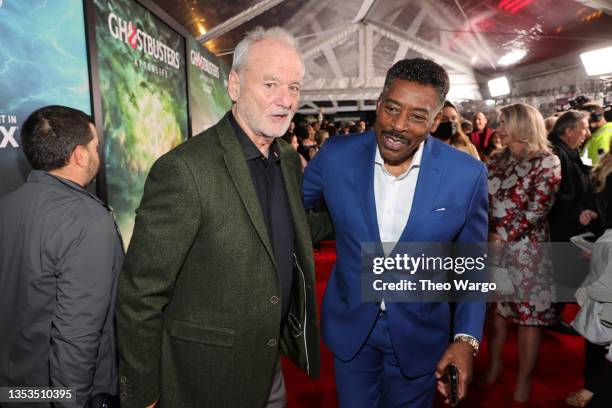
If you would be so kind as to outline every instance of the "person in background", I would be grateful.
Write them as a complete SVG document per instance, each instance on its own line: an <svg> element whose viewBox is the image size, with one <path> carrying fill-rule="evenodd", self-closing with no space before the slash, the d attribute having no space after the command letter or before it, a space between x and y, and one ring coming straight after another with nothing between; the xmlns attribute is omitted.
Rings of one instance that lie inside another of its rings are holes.
<svg viewBox="0 0 612 408"><path fill-rule="evenodd" d="M546 131L547 131L547 134L551 134L550 133L554 127L555 124L558 118L558 116L549 116L544 119Z"/></svg>
<svg viewBox="0 0 612 408"><path fill-rule="evenodd" d="M320 149L328 138L329 138L329 134L327 130L319 130L315 135L315 139L319 148Z"/></svg>
<svg viewBox="0 0 612 408"><path fill-rule="evenodd" d="M289 144L296 152L298 152L299 144L297 136L293 133L288 132L283 136L283 140ZM303 172L308 163L301 154L298 154L299 157L302 165L302 170Z"/></svg>
<svg viewBox="0 0 612 408"><path fill-rule="evenodd" d="M316 133L312 126L307 124L298 125L295 129L295 134L297 135L299 144L298 152L306 161L310 161L310 160L318 151L319 147L315 138Z"/></svg>
<svg viewBox="0 0 612 408"><path fill-rule="evenodd" d="M605 118L607 122L612 122L612 104L608 103L609 104L604 107L604 118Z"/></svg>
<svg viewBox="0 0 612 408"><path fill-rule="evenodd" d="M324 125L326 121L324 115L324 108L322 107L320 107L317 116L317 122L321 125L320 128Z"/></svg>
<svg viewBox="0 0 612 408"><path fill-rule="evenodd" d="M562 178L560 188L548 218L551 232L551 241L569 243L572 237L587 231L585 225L598 216L588 199L590 167L585 165L582 160L578 149L590 135L588 113L581 111L570 110L559 116L549 136L554 152L560 158L562 173ZM563 279L563 284L568 287L578 287L588 271L588 264L573 245L568 247L557 245L553 247L556 276ZM559 305L559 321L550 329L565 334L577 334L568 323L561 319L564 304ZM573 275L566 274L558 275L559 271L574 270Z"/></svg>
<svg viewBox="0 0 612 408"><path fill-rule="evenodd" d="M608 152L612 141L612 123L610 123L605 119L604 110L600 105L594 104L587 104L582 106L581 110L585 111L589 113L589 128L592 136L586 141L582 150L583 156L585 155L590 159L593 166L597 165L602 157Z"/></svg>
<svg viewBox="0 0 612 408"><path fill-rule="evenodd" d="M461 118L454 104L449 101L445 101L442 109L440 113L440 122L432 133L433 136L461 151L470 155L480 161L480 159L478 152L467 136L463 132L460 125L461 121Z"/></svg>
<svg viewBox="0 0 612 408"><path fill-rule="evenodd" d="M589 128L588 117L585 113L571 110L564 113L557 120L550 135L550 139L555 153L560 159L562 174L562 179L558 194L548 217L551 234L551 241L556 242L569 242L570 238L585 231L584 227L580 222L580 217L597 217L597 214L588 207L584 199L588 189L590 168L584 165L580 158L578 149L590 134Z"/></svg>
<svg viewBox="0 0 612 408"><path fill-rule="evenodd" d="M100 406L104 403L114 406L118 391L114 313L117 279L123 260L123 246L110 209L99 199L85 189L95 178L99 167L99 139L91 118L79 110L61 106L47 106L32 113L22 125L21 136L24 152L33 170L24 185L0 199L0 329L0 387L53 387L72 388L76 391L71 403L61 404L69 407ZM51 407L51 403L36 403L36 407Z"/></svg>
<svg viewBox="0 0 612 408"><path fill-rule="evenodd" d="M539 245L522 244L548 242L550 238L547 216L552 206L561 181L561 169L559 159L550 148L543 119L538 110L527 104L518 103L502 108L496 130L505 148L493 154L488 162L489 210L489 242L507 242L504 258L518 260L514 266L521 277L518 298L534 298L534 302L511 303L507 302L498 303L496 309L490 314L489 357L487 369L481 380L487 386L494 384L500 377L502 369L502 351L507 335L507 321L518 324L518 374L512 399L519 403L527 403L531 392L532 377L536 366L541 338L541 327L554 324L557 318L550 294L552 264L550 258L543 255L543 248ZM520 246L512 244L520 241Z"/></svg>
<svg viewBox="0 0 612 408"><path fill-rule="evenodd" d="M503 142L501 137L494 131L491 138L491 141L487 147L483 152L483 161L488 162L493 154L499 151L504 148Z"/></svg>
<svg viewBox="0 0 612 408"><path fill-rule="evenodd" d="M359 128L359 132L365 132L367 130L366 123L364 120L360 120L358 123Z"/></svg>
<svg viewBox="0 0 612 408"><path fill-rule="evenodd" d="M352 134L361 133L361 127L357 124L353 124L355 125L350 126L349 130L349 134Z"/></svg>
<svg viewBox="0 0 612 408"><path fill-rule="evenodd" d="M344 122L343 129L344 134L347 135L348 135L355 132L352 132L352 129L355 125L356 126L355 122L351 120L347 120L349 121ZM356 131L356 129L353 129L354 130Z"/></svg>
<svg viewBox="0 0 612 408"><path fill-rule="evenodd" d="M327 126L326 129L327 130L330 137L334 137L338 135L338 131L335 124L330 122Z"/></svg>
<svg viewBox="0 0 612 408"><path fill-rule="evenodd" d="M482 157L484 151L490 144L493 132L493 129L487 126L488 122L486 115L482 112L477 112L474 117L474 129L470 136L471 141L474 145L481 156Z"/></svg>
<svg viewBox="0 0 612 408"><path fill-rule="evenodd" d="M471 135L473 131L473 126L471 121L465 119L461 121L461 128L464 134L467 135Z"/></svg>

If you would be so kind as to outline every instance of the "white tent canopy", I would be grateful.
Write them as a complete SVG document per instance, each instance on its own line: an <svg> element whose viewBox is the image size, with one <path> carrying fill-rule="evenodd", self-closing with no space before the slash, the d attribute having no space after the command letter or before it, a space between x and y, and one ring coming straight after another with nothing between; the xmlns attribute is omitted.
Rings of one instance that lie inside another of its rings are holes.
<svg viewBox="0 0 612 408"><path fill-rule="evenodd" d="M489 99L486 81L504 74L510 78L513 97L541 96L553 98L571 86L572 91L605 91L610 84L587 76L578 57L578 52L600 45L612 45L612 16L612 0L433 0L313 0L296 2L291 0L265 0L252 2L240 2L243 9L198 38L205 45L209 40L233 34L237 42L243 32L266 17L271 10L281 10L282 25L299 39L307 71L302 92L302 104L299 112L305 114L317 113L322 105L328 113L372 110L382 88L386 72L393 63L403 58L422 57L434 60L446 68L451 78L450 99L456 101ZM504 60L517 53L525 53L524 59L503 66ZM283 16L283 6L292 11Z"/></svg>

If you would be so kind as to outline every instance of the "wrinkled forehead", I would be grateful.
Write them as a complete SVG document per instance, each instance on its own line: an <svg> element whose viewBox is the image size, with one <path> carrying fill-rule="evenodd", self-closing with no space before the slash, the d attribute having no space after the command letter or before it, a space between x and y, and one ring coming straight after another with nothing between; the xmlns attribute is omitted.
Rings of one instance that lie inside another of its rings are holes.
<svg viewBox="0 0 612 408"><path fill-rule="evenodd" d="M300 82L304 75L304 65L301 57L297 50L282 41L270 38L267 38L253 43L247 53L243 69L261 75L275 71L281 71L300 78Z"/></svg>

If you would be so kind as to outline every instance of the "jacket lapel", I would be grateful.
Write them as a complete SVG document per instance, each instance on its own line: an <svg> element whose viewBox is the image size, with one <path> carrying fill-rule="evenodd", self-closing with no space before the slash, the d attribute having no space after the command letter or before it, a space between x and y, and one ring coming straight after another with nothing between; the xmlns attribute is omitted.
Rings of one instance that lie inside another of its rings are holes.
<svg viewBox="0 0 612 408"><path fill-rule="evenodd" d="M253 182L244 156L240 145L226 115L219 123L216 129L219 141L225 151L224 156L224 160L228 171L243 204L260 239L276 268L275 259L271 243L263 217Z"/></svg>
<svg viewBox="0 0 612 408"><path fill-rule="evenodd" d="M438 190L441 178L440 160L439 158L440 152L432 137L428 136L424 146L420 169L409 219L400 237L400 242L409 242L418 241L417 234L432 209L435 197Z"/></svg>
<svg viewBox="0 0 612 408"><path fill-rule="evenodd" d="M374 132L370 132L371 136L366 143L363 144L361 152L356 155L357 159L363 157L363 160L359 160L355 162L356 168L354 174L355 178L354 185L359 186L358 191L358 197L362 211L370 233L369 238L369 242L380 242L380 237L376 211L375 195L374 190L374 175L376 146L376 141Z"/></svg>

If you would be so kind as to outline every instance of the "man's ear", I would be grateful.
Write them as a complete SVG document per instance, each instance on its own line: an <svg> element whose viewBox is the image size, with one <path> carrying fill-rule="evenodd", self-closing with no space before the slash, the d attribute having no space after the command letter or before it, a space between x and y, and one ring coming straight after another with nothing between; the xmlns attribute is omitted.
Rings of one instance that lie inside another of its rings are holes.
<svg viewBox="0 0 612 408"><path fill-rule="evenodd" d="M239 75L236 71L232 70L231 70L229 74L228 83L228 93L230 97L233 102L236 102L239 96L240 86L240 79Z"/></svg>
<svg viewBox="0 0 612 408"><path fill-rule="evenodd" d="M430 128L430 133L432 133L436 131L441 121L442 115L442 111L440 110L436 115Z"/></svg>
<svg viewBox="0 0 612 408"><path fill-rule="evenodd" d="M69 163L82 168L87 167L88 163L88 153L86 147L82 145L77 145L70 156Z"/></svg>

